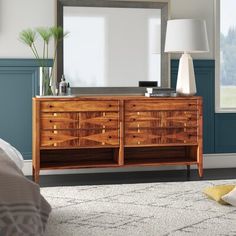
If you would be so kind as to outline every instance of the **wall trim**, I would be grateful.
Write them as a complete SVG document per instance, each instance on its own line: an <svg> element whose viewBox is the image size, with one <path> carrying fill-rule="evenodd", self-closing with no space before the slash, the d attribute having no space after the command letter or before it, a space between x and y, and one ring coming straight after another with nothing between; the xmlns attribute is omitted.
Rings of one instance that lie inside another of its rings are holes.
<svg viewBox="0 0 236 236"><path fill-rule="evenodd" d="M73 174L86 174L93 173L124 172L144 171L167 170L179 170L186 169L185 166L171 166L169 167L163 166L161 167L135 167L113 168L94 168L86 169L64 170L46 170L40 171L40 175L52 175ZM227 153L223 154L204 154L203 159L204 157L204 169L230 168L236 168L236 153ZM30 160L25 160L24 163L23 173L27 176L32 175L32 161ZM196 166L191 166L192 169L196 169Z"/></svg>
<svg viewBox="0 0 236 236"><path fill-rule="evenodd" d="M36 59L26 59L20 58L14 59L10 58L8 59L0 58L0 67L37 67L38 69L39 65ZM52 65L52 59L48 59L47 61L47 65L50 66Z"/></svg>

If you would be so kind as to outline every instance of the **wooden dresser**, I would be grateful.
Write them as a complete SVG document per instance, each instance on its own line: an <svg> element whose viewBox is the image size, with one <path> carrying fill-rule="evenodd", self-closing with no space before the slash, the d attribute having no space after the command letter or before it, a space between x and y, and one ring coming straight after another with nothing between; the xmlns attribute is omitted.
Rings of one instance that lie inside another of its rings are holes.
<svg viewBox="0 0 236 236"><path fill-rule="evenodd" d="M108 167L143 166L174 165L184 165L188 166L195 164L198 166L199 176L203 176L202 146L202 97L151 98L147 98L143 96L94 96L88 97L83 96L74 98L33 98L33 177L35 182L39 182L39 170L54 169L101 168Z"/></svg>

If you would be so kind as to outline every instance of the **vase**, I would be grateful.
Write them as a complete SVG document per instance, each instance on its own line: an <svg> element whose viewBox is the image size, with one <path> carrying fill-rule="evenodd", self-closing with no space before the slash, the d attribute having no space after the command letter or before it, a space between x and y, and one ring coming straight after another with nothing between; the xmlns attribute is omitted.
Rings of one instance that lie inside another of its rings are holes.
<svg viewBox="0 0 236 236"><path fill-rule="evenodd" d="M52 92L50 84L51 80L50 82L51 72L51 67L41 67L39 68L40 90L40 96L47 96L52 95Z"/></svg>
<svg viewBox="0 0 236 236"><path fill-rule="evenodd" d="M55 78L55 74L52 71L52 67L40 67L39 76L40 74L40 96L44 96L57 95L57 82Z"/></svg>

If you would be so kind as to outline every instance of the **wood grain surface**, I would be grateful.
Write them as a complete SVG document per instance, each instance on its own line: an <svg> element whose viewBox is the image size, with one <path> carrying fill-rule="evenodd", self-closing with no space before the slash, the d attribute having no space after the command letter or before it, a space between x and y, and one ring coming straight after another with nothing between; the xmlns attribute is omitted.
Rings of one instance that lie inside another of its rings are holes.
<svg viewBox="0 0 236 236"><path fill-rule="evenodd" d="M39 182L39 175L40 169L63 169L107 167L167 165L188 165L197 164L199 172L199 176L203 176L202 143L202 97L150 98L139 96L82 96L74 98L33 98L33 173L35 182Z"/></svg>

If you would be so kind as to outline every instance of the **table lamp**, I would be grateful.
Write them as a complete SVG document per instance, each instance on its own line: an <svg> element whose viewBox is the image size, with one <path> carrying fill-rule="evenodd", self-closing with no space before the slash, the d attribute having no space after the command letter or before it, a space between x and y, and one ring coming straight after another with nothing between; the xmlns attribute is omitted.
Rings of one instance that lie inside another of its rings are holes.
<svg viewBox="0 0 236 236"><path fill-rule="evenodd" d="M208 39L207 37L206 24L204 20L190 19L178 19L176 20L170 20L167 22L167 26L165 46L165 52L183 53L180 59L179 64L178 75L177 79L176 92L181 95L190 96L196 94L196 87L194 71L193 62L192 58L190 53L200 53L209 51Z"/></svg>

